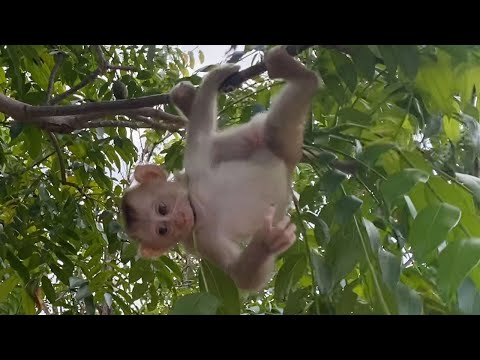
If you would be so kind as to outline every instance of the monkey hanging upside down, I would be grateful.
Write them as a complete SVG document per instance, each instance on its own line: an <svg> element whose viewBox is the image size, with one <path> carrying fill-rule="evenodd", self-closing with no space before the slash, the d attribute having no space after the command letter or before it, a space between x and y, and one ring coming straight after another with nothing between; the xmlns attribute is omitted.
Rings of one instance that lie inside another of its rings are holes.
<svg viewBox="0 0 480 360"><path fill-rule="evenodd" d="M160 256L178 243L182 243L188 251L195 252L217 265L233 279L239 288L247 290L261 290L272 276L275 258L289 248L296 239L295 226L286 215L290 199L291 175L297 163L301 158L304 125L313 97L321 82L319 77L287 53L285 47L275 47L266 54L265 63L271 79L283 78L287 83L267 113L256 114L248 123L221 131L216 130L217 102L218 89L225 79L239 70L239 65L224 64L206 75L197 91L189 82L179 83L171 92L172 101L188 120L186 146L184 162L186 176L167 181L167 174L162 167L155 165L138 165L133 176L139 185L126 190L121 205L128 235L139 242L139 255L148 258ZM239 245L244 242L249 244L244 250Z"/></svg>

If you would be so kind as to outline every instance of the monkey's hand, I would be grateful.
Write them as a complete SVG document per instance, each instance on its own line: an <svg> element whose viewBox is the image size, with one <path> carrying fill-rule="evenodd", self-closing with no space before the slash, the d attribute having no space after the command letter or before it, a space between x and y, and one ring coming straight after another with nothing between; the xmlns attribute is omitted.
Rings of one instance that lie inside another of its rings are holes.
<svg viewBox="0 0 480 360"><path fill-rule="evenodd" d="M190 82L186 81L182 81L173 88L170 93L170 97L174 105L188 118L191 112L192 105L195 97L196 89Z"/></svg>
<svg viewBox="0 0 480 360"><path fill-rule="evenodd" d="M275 207L271 206L268 211L264 219L264 233L262 237L264 245L269 253L273 255L277 255L282 253L288 249L294 242L296 238L295 232L296 228L295 224L290 222L290 217L286 216L274 226L273 221L275 211Z"/></svg>

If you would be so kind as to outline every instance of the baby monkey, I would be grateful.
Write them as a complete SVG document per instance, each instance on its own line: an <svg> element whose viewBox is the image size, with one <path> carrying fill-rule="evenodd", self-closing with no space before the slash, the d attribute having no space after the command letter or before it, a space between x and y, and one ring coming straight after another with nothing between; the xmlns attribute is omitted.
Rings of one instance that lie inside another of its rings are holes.
<svg viewBox="0 0 480 360"><path fill-rule="evenodd" d="M155 165L138 165L133 173L138 185L128 189L124 195L121 206L128 235L139 242L139 252L142 257L150 258L162 255L178 243L182 243L188 251L195 252L217 265L231 277L240 289L261 290L272 276L276 257L287 250L296 241L295 226L286 215L290 200L290 191L292 173L302 154L304 124L314 95L321 83L320 78L301 63L289 55L284 46L278 46L269 51L264 58L270 79L285 79L286 84L267 113L257 113L248 123L217 132L216 123L218 89L225 79L239 70L239 65L224 64L208 73L197 90L188 82L179 83L171 92L172 101L188 120L184 163L186 176L167 180L167 174L162 167Z"/></svg>

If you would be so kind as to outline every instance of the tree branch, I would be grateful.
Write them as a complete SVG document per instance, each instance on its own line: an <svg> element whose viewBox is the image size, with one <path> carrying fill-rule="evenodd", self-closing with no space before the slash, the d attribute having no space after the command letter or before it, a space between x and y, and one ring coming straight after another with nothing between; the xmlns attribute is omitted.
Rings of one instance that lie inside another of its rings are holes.
<svg viewBox="0 0 480 360"><path fill-rule="evenodd" d="M134 122L135 121L113 120L96 120L88 123L82 128L88 128L111 127L127 127L135 129L142 128L153 128L161 130L177 131L181 129L174 126L160 123L150 122L146 122L142 120Z"/></svg>
<svg viewBox="0 0 480 360"><path fill-rule="evenodd" d="M93 128L103 126L112 127L153 128L173 131L177 131L185 126L187 121L182 117L153 108L153 106L161 104L168 104L170 100L169 93L154 95L122 100L86 103L78 105L52 106L34 106L15 100L0 93L0 111L20 122L32 123L48 131L67 133L84 128ZM131 70L135 71L135 67L111 65L106 59L100 45L93 46L99 60L98 68L86 77L81 83L52 99L50 103L55 104L94 80L102 73L109 69ZM245 81L266 71L266 65L262 62L230 76L220 87L220 91L229 92L237 88ZM290 45L286 47L290 55L294 56L314 45ZM136 122L102 119L98 118L115 115L123 115L134 118ZM53 88L55 73L59 70L54 68L51 73L49 88ZM332 48L344 52L349 50L337 45L330 46L321 45L326 48Z"/></svg>

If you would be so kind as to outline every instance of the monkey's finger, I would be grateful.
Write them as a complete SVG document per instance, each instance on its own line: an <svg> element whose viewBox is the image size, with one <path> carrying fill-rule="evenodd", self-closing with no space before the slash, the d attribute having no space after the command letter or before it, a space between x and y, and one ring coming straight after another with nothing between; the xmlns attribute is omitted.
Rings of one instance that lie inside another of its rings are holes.
<svg viewBox="0 0 480 360"><path fill-rule="evenodd" d="M282 253L288 249L294 242L296 238L295 234L293 233L289 233L288 236L283 236L280 241L279 241L275 244L272 247L272 252L278 254Z"/></svg>
<svg viewBox="0 0 480 360"><path fill-rule="evenodd" d="M281 221L276 224L276 228L281 229L279 230L284 230L290 222L290 218L289 216L285 216Z"/></svg>
<svg viewBox="0 0 480 360"><path fill-rule="evenodd" d="M275 212L275 207L271 205L267 211L267 213L264 218L264 223L265 229L267 232L268 233L271 231L272 227L274 214Z"/></svg>
<svg viewBox="0 0 480 360"><path fill-rule="evenodd" d="M285 228L284 234L286 235L295 234L296 229L296 225L294 223L290 223L286 229Z"/></svg>

